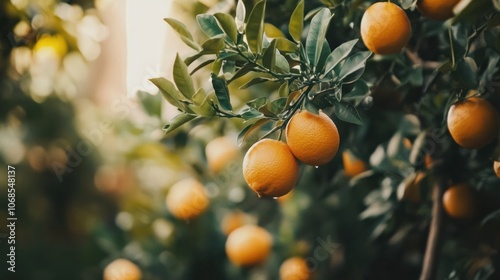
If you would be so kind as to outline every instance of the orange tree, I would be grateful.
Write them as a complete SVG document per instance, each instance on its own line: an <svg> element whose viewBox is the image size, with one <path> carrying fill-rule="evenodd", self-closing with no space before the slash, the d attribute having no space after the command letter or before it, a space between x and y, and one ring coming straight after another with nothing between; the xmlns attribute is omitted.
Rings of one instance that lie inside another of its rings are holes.
<svg viewBox="0 0 500 280"><path fill-rule="evenodd" d="M297 255L307 258L308 271L299 273L296 277L324 279L331 276L340 279L495 279L499 278L500 186L492 166L499 158L497 144L499 129L499 84L498 68L500 57L498 1L426 1L373 2L324 0L321 5L303 1L278 5L271 1L239 1L233 10L234 16L224 13L196 15L196 21L207 38L198 44L184 24L170 17L165 20L193 52L187 57L176 57L173 67L173 82L161 77L151 80L169 103L180 111L164 128L167 134L180 135L183 131L208 122L221 122L221 118L233 119L240 131L236 141L246 150L252 143L243 163L246 183L260 195L277 197L286 194L294 187L310 199L309 207L297 207L291 238L287 244L273 248L283 255L270 261L280 263ZM259 224L272 230L279 218L270 213L266 199L251 203L258 210ZM314 245L323 245L332 238L336 246L324 247L326 256L321 255L321 247L301 247L303 239ZM196 85L191 78L196 75L203 76L211 83ZM314 118L333 119L332 128L317 123ZM305 112L313 117L302 117L299 125L292 124L294 118ZM292 140L286 126L295 127ZM269 273L270 277L278 277L276 268ZM300 176L297 178L296 163L300 163ZM338 150L345 154L344 158L335 156ZM288 11L290 16L285 18L282 11Z"/></svg>

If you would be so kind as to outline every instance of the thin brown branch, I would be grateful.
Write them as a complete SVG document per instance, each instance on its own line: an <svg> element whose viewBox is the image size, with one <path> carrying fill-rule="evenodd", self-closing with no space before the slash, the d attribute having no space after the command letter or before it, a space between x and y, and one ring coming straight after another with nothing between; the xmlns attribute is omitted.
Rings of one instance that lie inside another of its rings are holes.
<svg viewBox="0 0 500 280"><path fill-rule="evenodd" d="M432 191L433 201L432 217L426 249L421 276L420 275L420 280L432 280L436 279L436 275L438 266L439 256L441 245L441 234L443 226L444 216L444 212L442 204L442 198L444 191L444 183L440 178L435 184Z"/></svg>

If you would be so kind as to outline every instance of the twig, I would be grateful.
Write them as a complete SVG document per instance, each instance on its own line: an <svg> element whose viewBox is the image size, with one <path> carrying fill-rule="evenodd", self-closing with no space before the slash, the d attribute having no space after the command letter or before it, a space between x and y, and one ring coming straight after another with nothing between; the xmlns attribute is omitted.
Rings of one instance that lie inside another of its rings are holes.
<svg viewBox="0 0 500 280"><path fill-rule="evenodd" d="M419 280L432 280L436 279L436 274L438 266L440 248L441 246L441 235L443 224L444 212L442 204L442 198L444 191L444 184L442 179L439 179L435 184L432 191L433 201L432 218L430 228L423 265L422 272Z"/></svg>

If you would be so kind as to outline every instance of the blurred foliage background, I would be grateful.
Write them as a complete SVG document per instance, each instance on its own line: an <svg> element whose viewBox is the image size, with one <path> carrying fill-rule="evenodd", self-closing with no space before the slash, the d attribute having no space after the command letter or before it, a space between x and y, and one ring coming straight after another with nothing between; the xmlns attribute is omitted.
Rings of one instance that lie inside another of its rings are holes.
<svg viewBox="0 0 500 280"><path fill-rule="evenodd" d="M17 269L14 275L5 270L7 244L1 239L2 279L100 279L107 264L118 258L127 258L139 266L145 279L278 279L279 266L287 258L298 255L307 258L314 269L313 279L419 279L430 225L432 203L430 193L436 174L447 174L448 185L465 180L471 183L477 196L477 215L468 221L445 218L437 279L500 279L500 182L492 170L493 159L500 159L496 142L480 150L462 150L452 142L443 119L451 96L469 89L478 89L499 109L500 18L497 1L477 0L448 23L423 19L410 1L397 2L405 8L413 27L413 37L404 53L387 56L374 56L369 60L363 77L370 86L370 98L359 106L364 125L358 126L334 119L342 136L339 155L330 163L321 167L301 166L301 177L292 194L278 200L260 199L246 186L241 173L243 152L264 133L255 133L227 160L228 164L216 172L209 168L206 147L211 140L221 136L231 139L225 149L235 149L237 133L246 126L241 120L225 119L197 120L165 136L161 129L176 110L165 103L153 87L127 95L122 65L123 46L110 43L118 25L109 19L112 10L124 17L125 9L112 1L0 0L0 7L0 162L4 171L8 165L16 166L16 256ZM232 222L260 224L272 233L274 244L270 258L262 265L251 268L236 268L225 257L224 244ZM359 37L359 22L364 11L373 1L342 0L334 1L305 1L306 13L327 6L336 14L326 36L333 47ZM165 198L172 184L192 176L204 184L210 200L209 210L197 219L187 223L172 216L166 208ZM194 17L197 13L234 12L236 2L209 0L173 1L171 16L185 23L198 40ZM288 20L298 1L267 0L266 31L287 34ZM277 90L276 86L265 84L237 89L252 78L248 75L231 84L233 106L240 107L250 100ZM342 155L346 150L365 163L362 173L348 174ZM6 221L6 188L2 182L0 221ZM206 69L193 76L200 87L207 83L210 69ZM450 37L454 45L457 68L451 68ZM165 57L172 60L175 51L165 45ZM244 1L248 12L256 1ZM1 222L0 233L7 232L6 222ZM0 179L6 183L7 172L1 171ZM168 42L179 42L169 33ZM173 74L168 64L165 76ZM334 250L324 244L336 243ZM157 34L160 44L165 34ZM355 48L365 49L360 41ZM423 161L427 154L431 163Z"/></svg>

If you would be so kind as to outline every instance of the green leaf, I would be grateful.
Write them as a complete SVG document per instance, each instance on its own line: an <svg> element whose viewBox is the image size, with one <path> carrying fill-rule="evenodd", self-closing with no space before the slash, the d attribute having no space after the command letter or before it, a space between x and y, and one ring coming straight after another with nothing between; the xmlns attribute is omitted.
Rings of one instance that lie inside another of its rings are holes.
<svg viewBox="0 0 500 280"><path fill-rule="evenodd" d="M176 116L170 120L169 124L168 124L163 127L163 129L165 132L165 134L169 133L174 130L186 123L198 117L195 115L183 113Z"/></svg>
<svg viewBox="0 0 500 280"><path fill-rule="evenodd" d="M325 65L325 69L324 73L325 75L332 71L335 66L341 61L349 55L349 54L352 50L355 44L357 43L358 39L355 39L344 43L339 46L334 50L333 50L327 58Z"/></svg>
<svg viewBox="0 0 500 280"><path fill-rule="evenodd" d="M140 101L141 106L148 115L153 116L160 117L161 115L161 99L162 97L158 94L151 94L148 92L143 91L139 90L136 95Z"/></svg>
<svg viewBox="0 0 500 280"><path fill-rule="evenodd" d="M188 66L199 58L206 54L202 51L200 52L198 52L189 56L184 59L184 63Z"/></svg>
<svg viewBox="0 0 500 280"><path fill-rule="evenodd" d="M423 155L425 154L424 147L426 135L426 132L421 132L417 137L413 143L412 148L410 152L409 158L409 162L414 165L415 165L420 162L418 161L423 161Z"/></svg>
<svg viewBox="0 0 500 280"><path fill-rule="evenodd" d="M193 83L188 71L187 66L177 53L174 63L173 75L174 81L179 91L189 100L195 93Z"/></svg>
<svg viewBox="0 0 500 280"><path fill-rule="evenodd" d="M347 94L343 96L343 101L350 102L351 102L357 105L358 104L362 102L366 96L370 93L369 88L365 81L362 80L358 80L354 85L352 90Z"/></svg>
<svg viewBox="0 0 500 280"><path fill-rule="evenodd" d="M251 51L255 54L260 54L262 49L263 36L264 30L265 1L264 0L257 3L253 8L249 16L246 28L246 34L248 45Z"/></svg>
<svg viewBox="0 0 500 280"><path fill-rule="evenodd" d="M191 109L191 110L197 114L202 116L211 117L215 115L215 111L211 104L210 105L209 95L207 95L204 89L200 88L193 97L193 103L195 103L187 106Z"/></svg>
<svg viewBox="0 0 500 280"><path fill-rule="evenodd" d="M168 23L177 33L180 37L183 42L194 50L199 51L201 50L201 48L194 40L191 33L188 31L186 26L182 23L181 22L171 18L164 18L164 21Z"/></svg>
<svg viewBox="0 0 500 280"><path fill-rule="evenodd" d="M475 60L470 57L465 57L459 61L458 62L457 66L458 66L457 70L461 80L466 87L471 88L475 88L477 85L477 66Z"/></svg>
<svg viewBox="0 0 500 280"><path fill-rule="evenodd" d="M230 102L230 97L226 82L224 79L218 77L212 73L211 75L212 85L220 105L224 110L232 111L232 106Z"/></svg>
<svg viewBox="0 0 500 280"><path fill-rule="evenodd" d="M223 61L220 59L216 59L213 64L212 67L212 73L213 73L217 76L218 76L222 67Z"/></svg>
<svg viewBox="0 0 500 280"><path fill-rule="evenodd" d="M190 75L192 75L197 72L197 71L210 64L214 62L216 60L214 59L211 59L207 60L201 63L190 72Z"/></svg>
<svg viewBox="0 0 500 280"><path fill-rule="evenodd" d="M311 22L308 35L306 41L306 52L310 62L311 66L316 66L320 58L327 30L332 16L329 9L323 8L319 13L314 16Z"/></svg>
<svg viewBox="0 0 500 280"><path fill-rule="evenodd" d="M261 108L267 104L267 98L265 97L260 97L255 99L254 99L246 103L248 106L257 110Z"/></svg>
<svg viewBox="0 0 500 280"><path fill-rule="evenodd" d="M245 64L238 70L236 72L231 78L228 83L230 83L235 80L245 75L251 71L252 71L253 67L253 66L249 64Z"/></svg>
<svg viewBox="0 0 500 280"><path fill-rule="evenodd" d="M222 28L224 32L231 41L232 42L236 42L237 40L237 35L238 33L235 22L232 16L228 14L222 13L215 13L214 15L217 20Z"/></svg>
<svg viewBox="0 0 500 280"><path fill-rule="evenodd" d="M412 5L414 1L415 0L399 0L399 1L401 5L402 9L406 10L410 8Z"/></svg>
<svg viewBox="0 0 500 280"><path fill-rule="evenodd" d="M267 49L265 50L262 59L262 65L268 69L273 70L275 65L276 57L276 40L273 40Z"/></svg>
<svg viewBox="0 0 500 280"><path fill-rule="evenodd" d="M236 65L234 61L225 61L222 67L223 73L230 73L228 74L233 75L235 71L236 67Z"/></svg>
<svg viewBox="0 0 500 280"><path fill-rule="evenodd" d="M308 99L310 98L306 98L305 100L304 107L307 111L312 113L316 115L319 115L319 109Z"/></svg>
<svg viewBox="0 0 500 280"><path fill-rule="evenodd" d="M246 121L256 118L259 118L264 116L265 115L261 112L253 108L245 108L240 112L238 113L242 116L240 117Z"/></svg>
<svg viewBox="0 0 500 280"><path fill-rule="evenodd" d="M331 51L328 41L325 40L323 43L322 51L320 57L320 58L316 67L316 72L318 73L322 73L323 70L328 57L329 56Z"/></svg>
<svg viewBox="0 0 500 280"><path fill-rule="evenodd" d="M224 34L220 34L215 36L208 39L202 43L203 53L206 54L216 54L220 52L225 46L224 39L225 41L225 36Z"/></svg>
<svg viewBox="0 0 500 280"><path fill-rule="evenodd" d="M260 119L255 122L256 123L251 124L246 127L238 134L237 141L238 146L242 146L241 145L248 136L254 131L258 129L263 125L268 122L269 122L269 119Z"/></svg>
<svg viewBox="0 0 500 280"><path fill-rule="evenodd" d="M153 78L149 80L154 84L154 85L158 87L163 97L171 104L179 108L183 108L184 107L180 101L178 100L183 99L183 98L181 94L175 87L173 83L168 80L164 78L160 77L161 78Z"/></svg>
<svg viewBox="0 0 500 280"><path fill-rule="evenodd" d="M337 80L342 80L350 74L364 67L368 58L373 54L369 51L362 51L364 52L359 52L352 55L346 58L342 64L338 75ZM339 67L339 65L336 66Z"/></svg>
<svg viewBox="0 0 500 280"><path fill-rule="evenodd" d="M289 90L288 81L286 81L279 87L278 92L280 97L288 97L289 94Z"/></svg>
<svg viewBox="0 0 500 280"><path fill-rule="evenodd" d="M359 125L360 125L364 124L356 108L350 104L349 103L341 102L337 102L335 103L334 104L334 112L337 117L341 120L347 122Z"/></svg>
<svg viewBox="0 0 500 280"><path fill-rule="evenodd" d="M245 31L245 26L246 10L245 6L242 0L238 0L236 11L235 21L237 29L240 34L243 34Z"/></svg>
<svg viewBox="0 0 500 280"><path fill-rule="evenodd" d="M288 62L286 58L282 55L280 53L278 50L275 50L276 54L275 55L276 58L274 70L279 72L288 73L290 72L290 67Z"/></svg>
<svg viewBox="0 0 500 280"><path fill-rule="evenodd" d="M195 17L198 23L198 24L203 32L209 37L213 37L222 34L224 34L224 32L219 26L216 19L213 15L207 14L200 14Z"/></svg>
<svg viewBox="0 0 500 280"><path fill-rule="evenodd" d="M256 77L251 80L238 88L243 89L245 89L251 86L262 83L266 82L271 80L271 79L263 77Z"/></svg>
<svg viewBox="0 0 500 280"><path fill-rule="evenodd" d="M271 102L269 110L276 115L282 113L285 108L287 104L287 98L285 97L281 98L279 98Z"/></svg>
<svg viewBox="0 0 500 280"><path fill-rule="evenodd" d="M363 66L363 67L346 76L342 81L343 84L350 84L358 80L363 74L365 70L365 66Z"/></svg>
<svg viewBox="0 0 500 280"><path fill-rule="evenodd" d="M276 44L276 48L281 51L279 52L286 53L296 53L298 50L298 48L296 44L285 38L275 38Z"/></svg>
<svg viewBox="0 0 500 280"><path fill-rule="evenodd" d="M302 33L303 32L304 12L304 2L305 1L301 0L297 5L292 14L289 23L289 33L292 38L297 42L300 42Z"/></svg>

